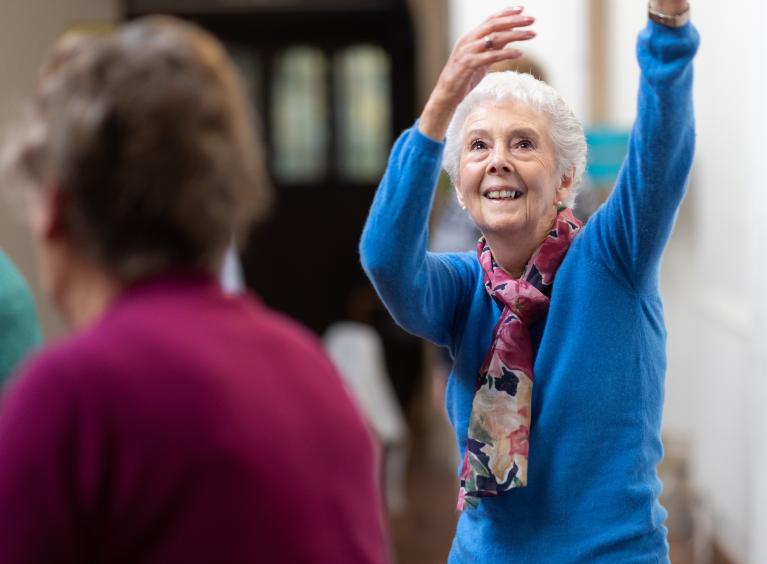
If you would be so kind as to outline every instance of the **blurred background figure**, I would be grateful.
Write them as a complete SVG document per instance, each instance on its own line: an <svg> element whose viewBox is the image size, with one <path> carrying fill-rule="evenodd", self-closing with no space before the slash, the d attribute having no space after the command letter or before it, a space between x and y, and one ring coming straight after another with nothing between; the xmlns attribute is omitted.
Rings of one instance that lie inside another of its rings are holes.
<svg viewBox="0 0 767 564"><path fill-rule="evenodd" d="M242 267L237 251L236 245L233 243L227 248L219 274L222 287L227 293L242 293L246 289Z"/></svg>
<svg viewBox="0 0 767 564"><path fill-rule="evenodd" d="M393 514L401 514L406 505L405 486L405 474L407 463L407 442L408 430L406 420L392 389L386 367L382 341L377 331L368 323L348 320L336 322L328 328L323 337L324 344L329 355L347 383L349 388L375 432L383 451L383 481L388 510Z"/></svg>
<svg viewBox="0 0 767 564"><path fill-rule="evenodd" d="M454 0L236 0L6 0L0 22L0 117L13 118L21 96L36 82L35 71L52 41L69 27L99 28L149 13L172 13L196 22L223 40L245 78L252 108L264 124L266 165L275 188L274 211L239 247L245 283L272 306L295 315L320 335L335 321L347 319L349 296L371 291L358 264L356 243L392 141L418 115L456 39L491 12L509 6L499 0ZM735 0L726 4L727 26L721 24L725 8L717 3L697 3L692 16L704 39L695 63L696 153L689 194L682 206L660 273L668 331L668 372L663 427L666 457L661 466L673 561L767 563L767 483L760 477L767 462L767 378L767 240L763 233L761 211L767 208L763 169L767 123L765 72L767 3ZM546 78L584 119L590 158L581 203L593 192L597 203L605 198L626 144L618 139L633 123L639 73L634 54L635 31L645 24L645 6L619 0L527 1L526 10L537 15L539 39L524 51L546 70ZM386 369L410 430L406 509L390 521L400 563L427 564L445 562L455 524L455 445L442 413L434 407L432 353L398 329L372 295L369 323L383 339ZM27 278L37 300L44 333L48 339L61 334L63 325L39 285L29 231L9 207L0 206L0 245ZM315 251L297 261L272 241L284 241L289 248L301 248L309 234ZM312 273L316 292L306 292L305 273Z"/></svg>
<svg viewBox="0 0 767 564"><path fill-rule="evenodd" d="M40 344L42 337L38 321L36 308L30 291L24 279L10 259L0 249L0 387L4 383L7 377L22 359L32 350Z"/></svg>
<svg viewBox="0 0 767 564"><path fill-rule="evenodd" d="M54 303L75 332L30 360L4 396L0 410L0 561L17 563L88 562L194 562L381 563L387 560L375 452L365 424L316 338L251 297L226 295L216 278L233 231L240 235L263 213L271 197L241 82L220 44L205 31L175 19L158 17L130 23L105 36L66 35L55 47L42 70L26 121L8 140L6 150L10 176L25 181L45 284Z"/></svg>

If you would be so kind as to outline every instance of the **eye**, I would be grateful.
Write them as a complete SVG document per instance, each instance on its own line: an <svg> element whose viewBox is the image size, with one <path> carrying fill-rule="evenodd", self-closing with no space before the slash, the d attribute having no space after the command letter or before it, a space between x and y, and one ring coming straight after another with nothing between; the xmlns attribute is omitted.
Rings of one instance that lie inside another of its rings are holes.
<svg viewBox="0 0 767 564"><path fill-rule="evenodd" d="M483 150L487 148L487 145L483 140L479 139L474 139L469 145L469 147L471 151L476 151Z"/></svg>
<svg viewBox="0 0 767 564"><path fill-rule="evenodd" d="M529 139L521 139L516 142L514 146L519 149L526 150L534 149L535 147L534 143Z"/></svg>

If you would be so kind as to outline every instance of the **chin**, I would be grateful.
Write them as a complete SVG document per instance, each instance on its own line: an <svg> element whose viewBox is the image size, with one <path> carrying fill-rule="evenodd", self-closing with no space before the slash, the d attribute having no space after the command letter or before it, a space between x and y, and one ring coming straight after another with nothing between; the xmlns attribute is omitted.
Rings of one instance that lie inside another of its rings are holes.
<svg viewBox="0 0 767 564"><path fill-rule="evenodd" d="M483 235L487 236L504 237L510 237L520 233L525 229L525 223L519 220L511 220L507 219L505 220L493 221L487 222L481 226L478 226Z"/></svg>

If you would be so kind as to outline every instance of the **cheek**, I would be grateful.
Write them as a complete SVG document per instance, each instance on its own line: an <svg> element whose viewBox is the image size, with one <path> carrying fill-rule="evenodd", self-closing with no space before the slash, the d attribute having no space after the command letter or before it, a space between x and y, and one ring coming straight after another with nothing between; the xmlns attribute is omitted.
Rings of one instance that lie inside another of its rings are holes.
<svg viewBox="0 0 767 564"><path fill-rule="evenodd" d="M537 176L539 180L541 188L541 195L554 201L556 198L557 190L561 183L561 177L555 166L547 159L539 156L535 161L537 169Z"/></svg>
<svg viewBox="0 0 767 564"><path fill-rule="evenodd" d="M537 169L538 173L541 177L553 178L555 175L555 167L550 160L543 155L539 154L534 157L532 162Z"/></svg>
<svg viewBox="0 0 767 564"><path fill-rule="evenodd" d="M458 173L460 177L475 178L482 175L485 169L485 164L482 158L476 157L473 158L469 156L461 160Z"/></svg>

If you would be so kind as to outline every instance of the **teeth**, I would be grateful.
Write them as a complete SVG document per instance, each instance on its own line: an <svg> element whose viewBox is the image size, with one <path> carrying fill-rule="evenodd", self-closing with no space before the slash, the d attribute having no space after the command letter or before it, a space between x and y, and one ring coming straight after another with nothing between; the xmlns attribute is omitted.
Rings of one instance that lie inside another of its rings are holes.
<svg viewBox="0 0 767 564"><path fill-rule="evenodd" d="M522 193L516 190L495 190L487 193L486 196L490 199L505 199L509 198L512 199L516 199L522 195Z"/></svg>

